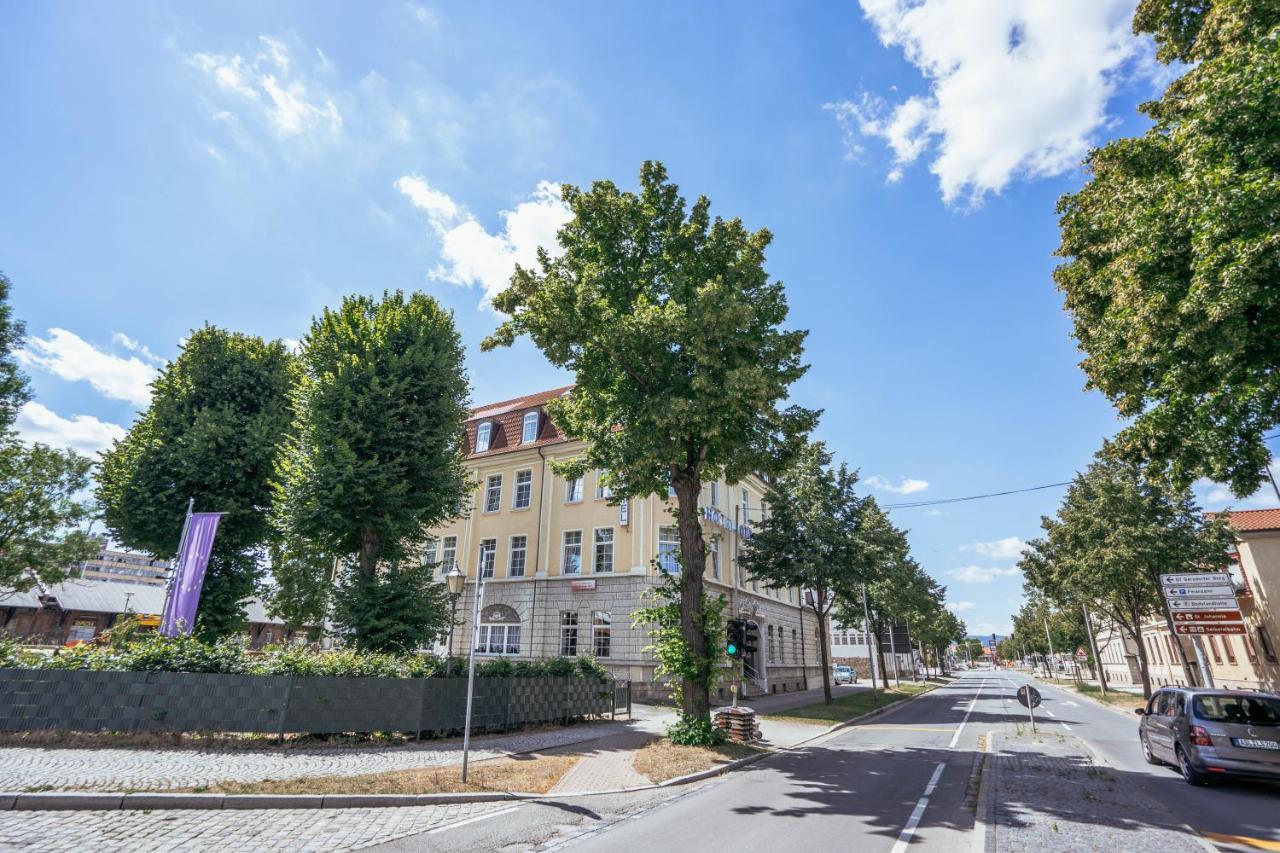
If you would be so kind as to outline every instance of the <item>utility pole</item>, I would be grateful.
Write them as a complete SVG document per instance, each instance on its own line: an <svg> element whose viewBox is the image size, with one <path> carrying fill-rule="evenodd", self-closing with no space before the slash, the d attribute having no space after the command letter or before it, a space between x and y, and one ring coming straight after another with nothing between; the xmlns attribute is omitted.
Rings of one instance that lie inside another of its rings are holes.
<svg viewBox="0 0 1280 853"><path fill-rule="evenodd" d="M871 682L874 703L879 705L879 696L876 684L877 674L876 653L872 646L872 634L870 629L869 612L867 597L866 585L865 582L862 586L862 600L864 612L864 634L863 638L867 649L870 662Z"/></svg>
<svg viewBox="0 0 1280 853"><path fill-rule="evenodd" d="M1048 644L1050 660L1055 656L1052 641L1050 634L1047 618L1043 618L1042 621L1045 629L1045 633ZM1052 677L1052 668L1050 665L1050 677Z"/></svg>
<svg viewBox="0 0 1280 853"><path fill-rule="evenodd" d="M1087 604L1082 602L1085 630L1098 674L1099 685L1102 695L1107 695L1106 679L1101 660Z"/></svg>

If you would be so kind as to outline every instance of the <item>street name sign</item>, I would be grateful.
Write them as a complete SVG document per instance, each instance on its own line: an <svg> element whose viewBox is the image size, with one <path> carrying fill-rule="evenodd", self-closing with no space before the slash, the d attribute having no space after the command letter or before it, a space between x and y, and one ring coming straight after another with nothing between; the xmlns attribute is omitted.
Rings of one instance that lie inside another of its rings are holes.
<svg viewBox="0 0 1280 853"><path fill-rule="evenodd" d="M1169 608L1173 611L1239 611L1238 603L1234 597L1223 597L1221 598L1193 599L1168 599Z"/></svg>
<svg viewBox="0 0 1280 853"><path fill-rule="evenodd" d="M1165 574L1160 576L1162 585L1175 587L1219 584L1228 585L1232 582L1227 572L1203 572L1201 573L1187 573Z"/></svg>
<svg viewBox="0 0 1280 853"><path fill-rule="evenodd" d="M1198 623L1194 624L1175 624L1174 628L1177 634L1197 636L1204 635L1242 635L1246 633L1244 624L1240 622L1225 622L1227 623L1207 624Z"/></svg>
<svg viewBox="0 0 1280 853"><path fill-rule="evenodd" d="M1210 585L1171 587L1164 587L1164 595L1171 600L1190 598L1209 598L1234 597L1234 587L1229 584L1216 584Z"/></svg>
<svg viewBox="0 0 1280 853"><path fill-rule="evenodd" d="M1211 610L1205 611L1175 611L1171 613L1172 618L1175 623L1195 622L1208 623L1239 621L1239 610L1229 610L1215 611Z"/></svg>

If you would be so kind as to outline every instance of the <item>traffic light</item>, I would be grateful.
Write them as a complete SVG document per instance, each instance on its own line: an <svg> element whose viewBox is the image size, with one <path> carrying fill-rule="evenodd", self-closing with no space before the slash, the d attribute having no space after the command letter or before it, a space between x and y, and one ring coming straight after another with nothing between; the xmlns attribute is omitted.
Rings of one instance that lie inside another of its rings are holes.
<svg viewBox="0 0 1280 853"><path fill-rule="evenodd" d="M745 621L742 649L744 654L750 654L757 651L759 640L759 625L754 621Z"/></svg>
<svg viewBox="0 0 1280 853"><path fill-rule="evenodd" d="M745 624L743 620L737 619L731 619L726 621L726 653L729 658L741 658L745 643Z"/></svg>

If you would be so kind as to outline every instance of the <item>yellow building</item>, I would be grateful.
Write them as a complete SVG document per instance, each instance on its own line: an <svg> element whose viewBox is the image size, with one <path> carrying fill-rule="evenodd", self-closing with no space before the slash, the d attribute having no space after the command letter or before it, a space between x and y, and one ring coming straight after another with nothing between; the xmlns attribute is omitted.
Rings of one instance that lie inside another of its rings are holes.
<svg viewBox="0 0 1280 853"><path fill-rule="evenodd" d="M454 631L451 653L462 656L468 649L476 577L485 578L477 654L488 657L539 658L592 654L619 679L630 679L642 692L654 684L654 660L643 651L649 640L645 629L631 626L631 613L645 604L641 594L662 582L663 571L678 573L674 504L656 496L614 504L596 471L570 482L553 473L549 463L579 456L583 443L566 439L546 415L544 403L571 390L561 388L476 408L467 423L467 462L476 486L469 515L435 531L424 555L442 575L458 565L468 580L458 606L459 628ZM768 589L737 570L737 552L761 516L765 484L754 476L741 483L704 483L701 518L709 550L705 575L708 595L721 594L730 602L727 612L755 620L759 627L759 650L746 662L750 691L774 693L804 689L821 683L815 618L802 610L798 589ZM722 698L728 695L728 681L718 691Z"/></svg>

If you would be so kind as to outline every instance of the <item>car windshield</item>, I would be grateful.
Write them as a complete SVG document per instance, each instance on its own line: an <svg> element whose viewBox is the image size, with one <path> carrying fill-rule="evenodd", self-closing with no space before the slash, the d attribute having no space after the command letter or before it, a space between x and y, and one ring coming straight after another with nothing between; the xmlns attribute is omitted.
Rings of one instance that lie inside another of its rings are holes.
<svg viewBox="0 0 1280 853"><path fill-rule="evenodd" d="M1194 709L1196 716L1211 722L1232 723L1255 725L1280 725L1280 700L1261 696L1199 695L1194 698Z"/></svg>

